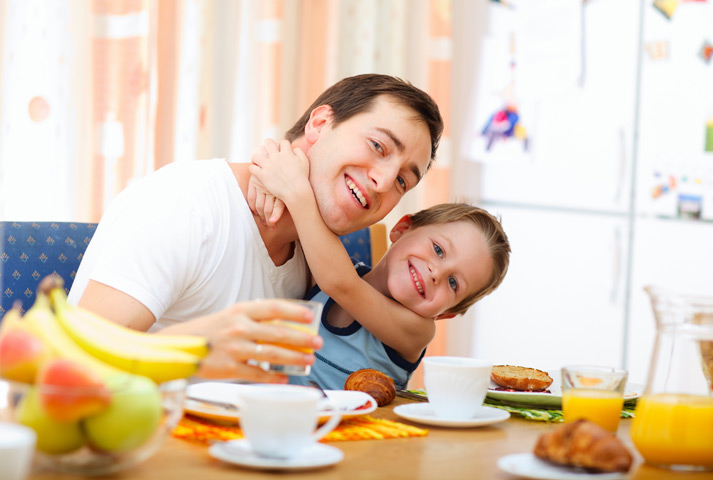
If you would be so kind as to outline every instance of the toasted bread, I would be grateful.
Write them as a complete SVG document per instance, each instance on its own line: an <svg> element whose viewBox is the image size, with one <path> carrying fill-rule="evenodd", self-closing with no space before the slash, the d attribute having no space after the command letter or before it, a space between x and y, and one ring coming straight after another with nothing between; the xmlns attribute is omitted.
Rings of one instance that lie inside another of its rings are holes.
<svg viewBox="0 0 713 480"><path fill-rule="evenodd" d="M553 379L545 372L537 369L519 366L503 365L496 365L492 367L491 378L498 385L504 387L522 391L537 391L546 389L553 383Z"/></svg>

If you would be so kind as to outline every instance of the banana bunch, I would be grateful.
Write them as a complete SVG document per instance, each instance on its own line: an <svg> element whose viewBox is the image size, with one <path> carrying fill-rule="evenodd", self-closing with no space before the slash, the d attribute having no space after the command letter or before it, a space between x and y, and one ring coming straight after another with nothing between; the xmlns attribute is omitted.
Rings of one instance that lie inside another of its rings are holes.
<svg viewBox="0 0 713 480"><path fill-rule="evenodd" d="M84 309L68 304L60 277L43 278L34 305L21 318L16 308L8 312L2 322L2 332L18 329L26 330L38 337L51 353L51 357L75 360L89 367L102 377L118 372L126 372L147 377L157 383L192 376L197 370L201 360L208 352L208 343L204 337L189 335L157 335L139 332L112 322Z"/></svg>

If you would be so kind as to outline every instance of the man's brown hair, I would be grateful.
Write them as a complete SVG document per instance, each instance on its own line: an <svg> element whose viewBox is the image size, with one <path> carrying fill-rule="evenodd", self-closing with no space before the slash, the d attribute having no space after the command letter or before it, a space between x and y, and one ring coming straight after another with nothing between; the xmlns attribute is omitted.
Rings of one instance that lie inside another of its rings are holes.
<svg viewBox="0 0 713 480"><path fill-rule="evenodd" d="M332 108L333 116L333 123L335 127L355 115L369 110L377 97L384 95L416 112L417 118L425 123L428 127L431 139L431 161L435 158L436 152L444 126L438 106L429 95L408 82L392 76L379 74L363 74L345 78L330 87L322 93L304 113L300 119L285 133L285 138L291 142L304 135L306 125L313 110L322 105L328 105Z"/></svg>

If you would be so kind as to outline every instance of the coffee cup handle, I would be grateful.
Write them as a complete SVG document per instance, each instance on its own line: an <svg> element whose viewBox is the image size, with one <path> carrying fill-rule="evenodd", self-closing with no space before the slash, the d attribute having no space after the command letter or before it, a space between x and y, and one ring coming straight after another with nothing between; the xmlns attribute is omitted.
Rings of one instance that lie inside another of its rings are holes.
<svg viewBox="0 0 713 480"><path fill-rule="evenodd" d="M318 441L332 431L339 423L341 421L342 415L336 403L331 400L324 400L321 404L328 407L328 412L332 411L332 414L327 422L320 427L312 434L311 438L314 442ZM322 410L320 414L325 413Z"/></svg>

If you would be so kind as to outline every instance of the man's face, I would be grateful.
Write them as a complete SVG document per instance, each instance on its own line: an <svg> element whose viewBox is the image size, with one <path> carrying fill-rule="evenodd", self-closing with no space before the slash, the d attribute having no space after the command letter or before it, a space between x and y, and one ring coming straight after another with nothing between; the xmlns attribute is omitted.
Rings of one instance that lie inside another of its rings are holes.
<svg viewBox="0 0 713 480"><path fill-rule="evenodd" d="M340 235L358 230L380 221L391 211L407 191L415 187L426 170L430 160L431 146L430 134L424 121L418 120L414 111L383 96L376 99L370 110L356 115L335 127L329 119L306 153L310 161L310 180L322 217L331 230Z"/></svg>

